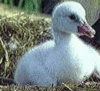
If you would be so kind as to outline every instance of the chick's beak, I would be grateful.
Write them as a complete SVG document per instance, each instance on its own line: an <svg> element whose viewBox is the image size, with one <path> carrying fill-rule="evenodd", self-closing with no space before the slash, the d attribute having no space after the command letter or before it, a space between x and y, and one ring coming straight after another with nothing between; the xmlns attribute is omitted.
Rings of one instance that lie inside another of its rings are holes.
<svg viewBox="0 0 100 91"><path fill-rule="evenodd" d="M85 35L91 38L93 38L96 32L95 31L89 24L83 24L82 26L78 26L77 28L78 32L77 30L78 34L79 35L82 36L80 35Z"/></svg>

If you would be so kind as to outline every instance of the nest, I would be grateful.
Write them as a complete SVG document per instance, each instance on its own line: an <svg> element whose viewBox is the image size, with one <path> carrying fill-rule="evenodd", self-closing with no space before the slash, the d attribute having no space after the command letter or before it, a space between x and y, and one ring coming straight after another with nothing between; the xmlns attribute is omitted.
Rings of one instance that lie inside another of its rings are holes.
<svg viewBox="0 0 100 91"><path fill-rule="evenodd" d="M43 18L39 18L34 16L35 15L28 15L24 13L20 14L19 14L12 17L0 16L0 73L2 77L6 77L6 78L10 77L11 78L13 77L13 73L15 68L15 64L16 62L20 57L22 55L26 52L29 48L44 42L47 40L52 39L52 35L50 29L47 27L49 27L49 23L47 19Z"/></svg>

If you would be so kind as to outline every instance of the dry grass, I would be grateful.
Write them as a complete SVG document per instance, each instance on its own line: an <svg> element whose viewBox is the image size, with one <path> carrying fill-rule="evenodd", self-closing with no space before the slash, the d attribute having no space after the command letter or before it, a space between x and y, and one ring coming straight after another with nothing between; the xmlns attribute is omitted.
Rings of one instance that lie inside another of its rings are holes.
<svg viewBox="0 0 100 91"><path fill-rule="evenodd" d="M7 74L11 72L9 72L12 68L12 67L15 63L19 56L21 56L26 50L35 45L45 41L48 39L52 38L51 37L50 31L47 31L49 30L45 28L47 27L49 23L44 19L46 18L38 19L34 19L35 17L30 16L30 17L26 14L22 14L20 15L15 15L17 16L6 18L8 17L2 17L1 15L0 24L0 42L1 52L0 54L2 55L0 59L1 59L0 66L1 64L0 68L1 66L0 74L1 72L2 76L7 76L7 77L11 76ZM6 75L5 73L6 71Z"/></svg>
<svg viewBox="0 0 100 91"><path fill-rule="evenodd" d="M0 90L3 91L99 91L100 89L100 83L92 82L88 82L84 84L79 85L75 83L67 82L68 83L64 84L54 87L50 88L49 87L47 88L43 88L35 86L20 86L16 85L4 86L0 86Z"/></svg>

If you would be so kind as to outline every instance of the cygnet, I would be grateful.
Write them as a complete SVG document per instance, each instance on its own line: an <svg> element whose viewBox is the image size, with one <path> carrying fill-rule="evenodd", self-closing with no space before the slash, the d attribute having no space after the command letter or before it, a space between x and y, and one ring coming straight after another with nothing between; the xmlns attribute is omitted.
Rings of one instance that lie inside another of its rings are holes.
<svg viewBox="0 0 100 91"><path fill-rule="evenodd" d="M93 38L95 34L95 30L87 23L85 16L85 11L81 4L77 2L71 1L65 1L56 6L55 7L52 16L52 29L54 37L54 40L51 40L44 43L34 48L30 48L21 58L18 63L14 74L14 79L17 84L22 85L36 85L40 87L49 87L57 85L68 81L79 82L79 83L83 81L92 74L95 70L99 72L100 72L100 67L99 65L100 57L97 51L90 46L86 44L80 39L76 36L79 35L85 35L89 37Z"/></svg>

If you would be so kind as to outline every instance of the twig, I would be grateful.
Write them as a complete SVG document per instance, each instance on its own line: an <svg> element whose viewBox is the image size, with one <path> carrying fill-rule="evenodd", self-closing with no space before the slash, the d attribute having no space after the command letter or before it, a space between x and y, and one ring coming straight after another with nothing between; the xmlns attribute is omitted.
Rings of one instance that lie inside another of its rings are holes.
<svg viewBox="0 0 100 91"><path fill-rule="evenodd" d="M0 41L5 52L6 63L5 64L5 72L6 70L9 66L9 58L7 50L5 44L3 42L1 37L0 36Z"/></svg>
<svg viewBox="0 0 100 91"><path fill-rule="evenodd" d="M62 84L71 91L73 91L70 87L63 83Z"/></svg>

